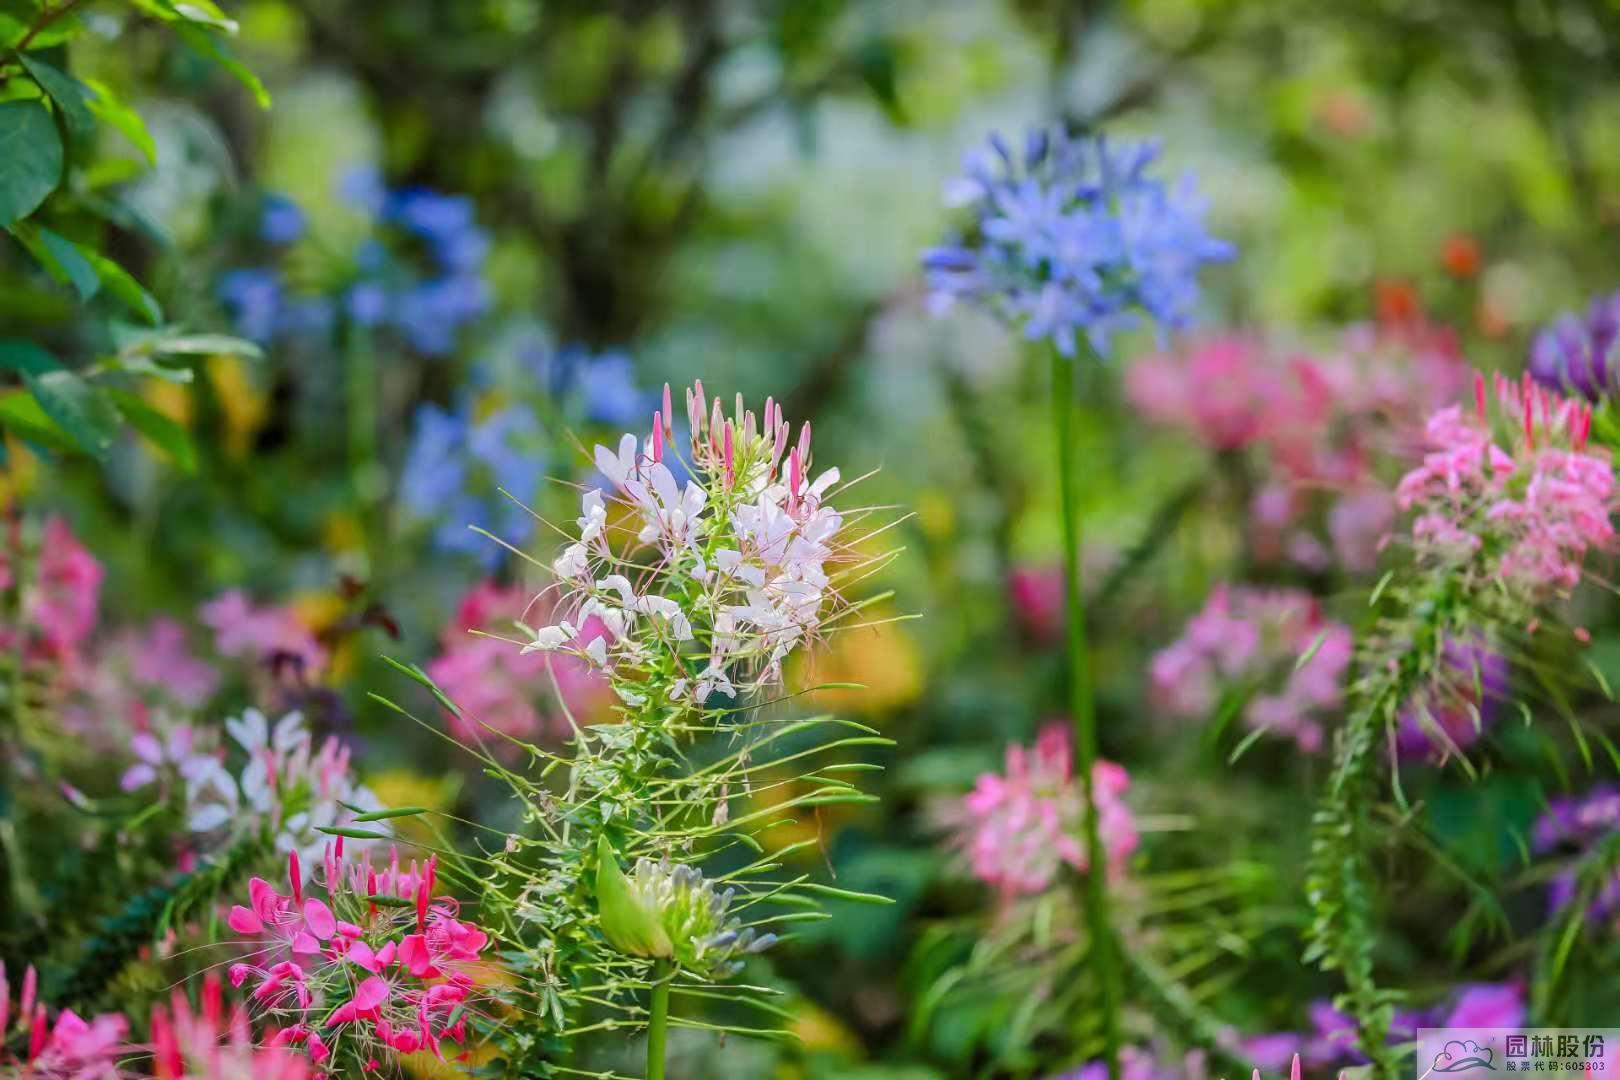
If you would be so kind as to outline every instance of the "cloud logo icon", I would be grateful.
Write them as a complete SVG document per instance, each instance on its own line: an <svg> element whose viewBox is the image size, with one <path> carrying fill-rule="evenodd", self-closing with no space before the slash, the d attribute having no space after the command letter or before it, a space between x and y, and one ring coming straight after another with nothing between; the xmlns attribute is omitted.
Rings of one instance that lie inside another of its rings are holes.
<svg viewBox="0 0 1620 1080"><path fill-rule="evenodd" d="M1448 1043L1436 1057L1431 1071L1435 1073L1458 1073L1480 1069L1495 1071L1493 1066L1494 1052L1490 1047L1483 1047L1474 1042L1466 1040L1454 1040Z"/></svg>

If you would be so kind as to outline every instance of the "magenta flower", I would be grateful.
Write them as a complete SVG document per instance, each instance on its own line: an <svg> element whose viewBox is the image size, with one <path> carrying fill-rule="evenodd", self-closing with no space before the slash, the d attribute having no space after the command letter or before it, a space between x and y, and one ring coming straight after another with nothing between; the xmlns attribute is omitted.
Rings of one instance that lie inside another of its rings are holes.
<svg viewBox="0 0 1620 1080"><path fill-rule="evenodd" d="M1342 703L1344 675L1350 663L1353 641L1348 627L1324 617L1315 599L1302 590L1220 586L1213 590L1203 610L1189 621L1181 638L1154 656L1150 665L1151 696L1158 707L1178 719L1199 719L1211 716L1224 693L1250 694L1242 714L1248 726L1291 736L1302 750L1313 752L1322 746L1322 724ZM1299 662L1311 650L1308 661Z"/></svg>
<svg viewBox="0 0 1620 1080"><path fill-rule="evenodd" d="M967 855L973 875L1009 896L1038 893L1053 884L1064 864L1084 873L1089 867L1081 832L1084 801L1081 785L1071 776L1071 756L1066 726L1052 723L1043 730L1032 747L1009 746L1004 774L982 773L973 789L946 817L956 830L955 845ZM1112 762L1098 761L1092 773L1099 827L1111 871L1118 871L1138 844L1135 820L1122 798L1130 783L1126 770Z"/></svg>
<svg viewBox="0 0 1620 1080"><path fill-rule="evenodd" d="M77 541L62 518L52 517L46 523L39 561L37 589L31 607L31 614L46 647L53 655L62 656L73 654L95 628L100 587L104 576L102 565Z"/></svg>
<svg viewBox="0 0 1620 1080"><path fill-rule="evenodd" d="M1299 426L1302 420L1300 394L1289 371L1260 339L1234 335L1199 339L1179 354L1161 354L1135 363L1126 372L1126 391L1131 403L1153 422L1184 428L1214 450L1235 450Z"/></svg>
<svg viewBox="0 0 1620 1080"><path fill-rule="evenodd" d="M203 980L200 1011L194 1011L183 989L174 992L169 1008L160 1003L152 1010L150 1051L156 1080L299 1080L309 1080L312 1074L307 1059L278 1046L255 1046L245 1010L237 1006L225 1018L219 978L210 972Z"/></svg>
<svg viewBox="0 0 1620 1080"><path fill-rule="evenodd" d="M122 1015L104 1014L87 1021L69 1009L62 1010L51 1023L44 1003L37 1001L37 977L34 967L27 967L16 1009L15 1029L12 1022L12 1001L4 964L0 961L0 1074L51 1080L117 1080L122 1074L117 1059L127 1050L128 1023ZM7 1044L26 1048L13 1056L4 1048Z"/></svg>
<svg viewBox="0 0 1620 1080"><path fill-rule="evenodd" d="M442 1058L441 1041L464 1043L468 1018L482 998L480 983L490 936L476 924L461 919L457 900L435 895L437 858L401 868L397 848L380 872L370 860L346 862L341 838L323 852L321 881L327 900L304 895L302 871L294 854L289 862L289 894L283 895L259 877L250 882L250 906L233 906L228 921L231 928L259 946L250 957L229 967L232 986L250 987L249 998L262 1020L274 1025L269 1041L272 1046L300 1047L315 1064L341 1053L351 1038L363 1048L378 1042L399 1055L426 1050ZM363 1050L354 1052L364 1062L370 1055Z"/></svg>

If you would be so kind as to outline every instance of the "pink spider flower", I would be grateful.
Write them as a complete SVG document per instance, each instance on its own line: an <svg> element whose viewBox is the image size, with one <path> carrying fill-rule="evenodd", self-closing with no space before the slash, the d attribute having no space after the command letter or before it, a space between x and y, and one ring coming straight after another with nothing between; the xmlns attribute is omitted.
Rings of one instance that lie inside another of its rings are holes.
<svg viewBox="0 0 1620 1080"><path fill-rule="evenodd" d="M307 672L317 671L324 667L328 655L308 628L290 608L254 605L243 590L232 589L202 605L198 612L200 620L215 633L215 648L221 656L258 663L291 660Z"/></svg>
<svg viewBox="0 0 1620 1080"><path fill-rule="evenodd" d="M606 680L585 661L566 653L547 655L522 652L500 637L517 633L514 622L535 620L526 590L483 582L474 587L460 603L455 621L441 634L441 654L429 662L425 672L461 710L447 715L451 730L460 740L488 742L500 753L519 753L522 749L504 740L489 737L492 731L522 740L565 735L570 729L565 716L590 717L605 705L608 694ZM587 642L602 633L599 622L585 629L582 638ZM557 704L542 710L542 702Z"/></svg>
<svg viewBox="0 0 1620 1080"><path fill-rule="evenodd" d="M488 962L481 956L491 940L485 930L462 918L455 898L436 895L437 857L402 868L396 848L385 867L345 860L342 839L326 847L320 879L328 900L302 894L303 875L295 855L290 859L287 896L257 877L250 884L250 907L234 906L228 919L232 929L263 943L252 960L233 964L229 974L233 986L251 985L250 1001L274 1027L272 1045L299 1047L317 1064L340 1052L351 1037L363 1047L378 1042L399 1055L425 1050L443 1058L442 1042L465 1043L468 1013L482 1000L479 976Z"/></svg>
<svg viewBox="0 0 1620 1080"><path fill-rule="evenodd" d="M1497 375L1494 397L1507 424L1502 432L1492 430L1483 377L1477 379L1473 411L1453 405L1433 413L1426 426L1428 449L1421 464L1402 478L1395 492L1400 508L1414 512L1410 538L1420 561L1457 568L1473 565L1480 576L1503 581L1529 602L1537 603L1567 594L1580 582L1584 560L1590 552L1613 550L1615 535L1611 517L1620 504L1608 451L1588 445L1592 411L1586 404L1561 397L1525 379L1521 386Z"/></svg>
<svg viewBox="0 0 1620 1080"><path fill-rule="evenodd" d="M17 1006L15 1033L12 1025L10 989L3 962L0 962L0 1040L27 1047L20 1056L12 1057L0 1045L0 1073L42 1080L116 1080L122 1075L117 1060L127 1049L128 1023L118 1014L103 1014L86 1021L70 1009L64 1009L50 1023L46 1006L37 1000L37 974L31 965L26 970Z"/></svg>
<svg viewBox="0 0 1620 1080"><path fill-rule="evenodd" d="M313 1075L308 1060L279 1046L256 1046L250 1030L246 1011L238 1006L225 1018L219 979L211 973L203 978L200 1010L194 1010L183 991L175 991L167 1008L161 1003L152 1008L150 1047L156 1080L278 1080L308 1080Z"/></svg>
<svg viewBox="0 0 1620 1080"><path fill-rule="evenodd" d="M1155 655L1150 664L1151 698L1162 711L1181 719L1199 719L1211 716L1224 693L1247 694L1242 716L1248 726L1292 737L1301 750L1314 753L1323 743L1322 721L1342 703L1344 676L1350 663L1354 640L1349 628L1324 616L1314 596L1297 589L1265 589L1222 585L1213 590L1203 609L1188 622L1181 638Z"/></svg>
<svg viewBox="0 0 1620 1080"><path fill-rule="evenodd" d="M73 535L65 521L54 516L46 522L39 560L37 588L29 611L46 649L55 657L73 655L95 629L100 588L104 577L103 567Z"/></svg>
<svg viewBox="0 0 1620 1080"><path fill-rule="evenodd" d="M1054 883L1063 864L1084 873L1090 864L1082 836L1084 798L1081 784L1073 777L1068 732L1062 724L1048 724L1031 747L1015 745L1007 748L1004 773L982 773L973 790L945 814L955 831L955 845L967 855L973 875L1010 897L1041 892ZM1129 785L1128 773L1116 763L1100 760L1093 767L1093 785L1099 828L1111 872L1118 872L1139 841L1135 820L1122 798Z"/></svg>

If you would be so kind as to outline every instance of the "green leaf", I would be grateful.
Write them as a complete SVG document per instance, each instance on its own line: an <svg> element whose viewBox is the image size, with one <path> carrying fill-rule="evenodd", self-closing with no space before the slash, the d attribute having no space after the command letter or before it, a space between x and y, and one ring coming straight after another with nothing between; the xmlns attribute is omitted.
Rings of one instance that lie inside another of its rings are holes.
<svg viewBox="0 0 1620 1080"><path fill-rule="evenodd" d="M239 60L223 41L215 35L195 25L186 24L180 27L178 32L184 41L196 52L213 59L229 72L249 90L257 104L265 110L271 107L271 98L265 86L255 73Z"/></svg>
<svg viewBox="0 0 1620 1080"><path fill-rule="evenodd" d="M144 155L150 165L156 163L156 148L155 143L143 120L137 112L125 103L105 84L97 80L87 79L86 83L94 93L89 103L90 111L102 121L121 133Z"/></svg>
<svg viewBox="0 0 1620 1080"><path fill-rule="evenodd" d="M150 405L137 395L119 389L110 389L106 391L130 426L158 448L184 473L195 473L197 464L195 450L186 428Z"/></svg>
<svg viewBox="0 0 1620 1080"><path fill-rule="evenodd" d="M115 262L100 253L80 248L82 252L94 268L104 287L129 310L138 317L154 326L162 322L162 311L155 300L131 275Z"/></svg>
<svg viewBox="0 0 1620 1080"><path fill-rule="evenodd" d="M37 101L14 100L0 103L0 227L9 226L33 213L57 187L63 168L63 149L57 128L45 106Z"/></svg>
<svg viewBox="0 0 1620 1080"><path fill-rule="evenodd" d="M45 412L33 395L21 389L0 397L0 425L24 440L47 447L62 450L75 449L75 444Z"/></svg>
<svg viewBox="0 0 1620 1080"><path fill-rule="evenodd" d="M72 286L82 300L89 300L100 288L100 279L90 262L78 245L53 231L31 222L19 222L10 230L42 266L57 280Z"/></svg>
<svg viewBox="0 0 1620 1080"><path fill-rule="evenodd" d="M236 34L239 25L227 16L212 0L131 0L132 6L166 22L181 22L209 28L229 34Z"/></svg>
<svg viewBox="0 0 1620 1080"><path fill-rule="evenodd" d="M19 0L0 0L0 51L14 47L38 24L40 5ZM83 30L83 25L76 12L69 12L55 18L48 24L35 31L27 46L32 50L53 48L71 39Z"/></svg>
<svg viewBox="0 0 1620 1080"><path fill-rule="evenodd" d="M260 360L263 356L262 349L254 343L237 337L221 334L173 334L162 331L156 332L142 330L136 335L119 341L120 356L143 355L153 357L209 357L221 355L235 356L251 360Z"/></svg>
<svg viewBox="0 0 1620 1080"><path fill-rule="evenodd" d="M42 347L30 341L19 339L0 340L0 369L24 375L39 375L62 367L56 357Z"/></svg>
<svg viewBox="0 0 1620 1080"><path fill-rule="evenodd" d="M61 110L70 134L76 139L85 139L95 132L95 120L91 106L95 93L82 82L32 53L20 53L18 59L43 92L49 96Z"/></svg>
<svg viewBox="0 0 1620 1080"><path fill-rule="evenodd" d="M105 391L92 385L74 372L59 369L39 374L24 373L24 381L44 412L83 450L95 457L102 458L109 452L120 427L120 415L112 400Z"/></svg>

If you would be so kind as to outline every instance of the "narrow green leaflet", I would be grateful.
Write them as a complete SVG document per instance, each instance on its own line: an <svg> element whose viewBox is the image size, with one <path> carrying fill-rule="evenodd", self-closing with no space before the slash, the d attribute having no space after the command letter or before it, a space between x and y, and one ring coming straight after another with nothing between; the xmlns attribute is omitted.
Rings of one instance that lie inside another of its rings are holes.
<svg viewBox="0 0 1620 1080"><path fill-rule="evenodd" d="M271 98L267 89L255 73L240 61L224 42L214 34L193 24L181 24L178 28L179 35L195 51L213 59L222 66L250 91L256 102L261 108L268 109L271 105Z"/></svg>
<svg viewBox="0 0 1620 1080"><path fill-rule="evenodd" d="M143 120L135 110L121 100L105 83L87 78L86 83L94 95L89 102L90 111L102 121L119 132L143 154L149 164L156 164L156 145Z"/></svg>
<svg viewBox="0 0 1620 1080"><path fill-rule="evenodd" d="M130 312L150 324L157 325L162 322L162 311L156 301L131 275L115 262L97 252L81 248L80 250L90 262L108 293L118 299Z"/></svg>
<svg viewBox="0 0 1620 1080"><path fill-rule="evenodd" d="M43 411L75 444L94 457L103 458L109 452L121 425L119 410L105 391L91 384L75 373L67 370L54 370L39 374L24 373L24 381Z"/></svg>
<svg viewBox="0 0 1620 1080"><path fill-rule="evenodd" d="M19 222L10 229L12 233L56 280L72 286L82 300L88 300L99 291L101 280L94 267L78 245L53 231L31 222Z"/></svg>
<svg viewBox="0 0 1620 1080"><path fill-rule="evenodd" d="M55 422L45 413L40 404L29 392L17 390L0 396L0 426L22 439L40 446L61 450L71 450L76 446Z"/></svg>
<svg viewBox="0 0 1620 1080"><path fill-rule="evenodd" d="M64 159L63 147L54 121L42 102L18 100L0 103L0 227L10 226L35 211L56 187L61 177Z"/></svg>
<svg viewBox="0 0 1620 1080"><path fill-rule="evenodd" d="M25 52L18 55L19 61L38 85L60 108L68 129L75 139L87 138L95 132L95 118L91 106L95 93L82 82L33 54Z"/></svg>
<svg viewBox="0 0 1620 1080"><path fill-rule="evenodd" d="M187 473L195 473L197 463L194 445L186 428L150 405L137 395L124 390L110 389L106 392L119 411L132 428L163 452L178 468Z"/></svg>

